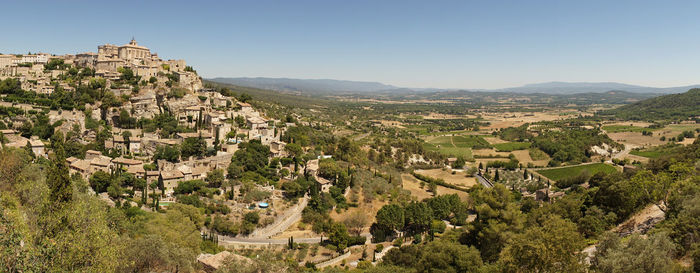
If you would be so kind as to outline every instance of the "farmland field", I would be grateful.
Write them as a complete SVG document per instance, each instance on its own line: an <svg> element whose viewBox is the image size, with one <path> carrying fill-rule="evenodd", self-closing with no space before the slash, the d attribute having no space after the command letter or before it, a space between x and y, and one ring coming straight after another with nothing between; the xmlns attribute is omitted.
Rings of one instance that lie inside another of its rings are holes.
<svg viewBox="0 0 700 273"><path fill-rule="evenodd" d="M651 158L657 158L664 154L660 151L636 150L632 150L634 151L630 151L630 154L644 157Z"/></svg>
<svg viewBox="0 0 700 273"><path fill-rule="evenodd" d="M649 158L658 158L665 154L667 154L671 153L673 148L677 147L679 147L673 144L665 144L667 145L653 147L645 149L637 149L630 151L630 154L644 157Z"/></svg>
<svg viewBox="0 0 700 273"><path fill-rule="evenodd" d="M585 169L592 175L593 175L599 172L609 173L613 173L617 171L617 169L610 165L602 163L595 163L593 164L583 165L551 169L536 171L546 177L552 180L557 181L568 178L577 176L581 174Z"/></svg>
<svg viewBox="0 0 700 273"><path fill-rule="evenodd" d="M453 157L461 156L467 159L472 159L472 148L488 147L490 146L486 140L479 136L439 136L428 140L423 146L428 150L437 151L448 156L455 156Z"/></svg>

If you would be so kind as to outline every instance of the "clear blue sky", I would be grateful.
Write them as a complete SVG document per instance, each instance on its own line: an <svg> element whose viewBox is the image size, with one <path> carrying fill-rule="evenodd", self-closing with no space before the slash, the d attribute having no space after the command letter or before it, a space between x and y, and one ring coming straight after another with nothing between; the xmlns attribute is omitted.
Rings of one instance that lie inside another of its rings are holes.
<svg viewBox="0 0 700 273"><path fill-rule="evenodd" d="M2 3L0 53L48 52L58 54L96 51L99 43L125 44L134 36L140 44L149 47L163 58L182 58L192 65L205 77L267 77L322 78L375 81L407 87L476 88L496 88L551 81L612 81L662 87L700 83L700 1L382 1L340 1L253 1L227 2L194 0L190 1L40 1L11 1Z"/></svg>

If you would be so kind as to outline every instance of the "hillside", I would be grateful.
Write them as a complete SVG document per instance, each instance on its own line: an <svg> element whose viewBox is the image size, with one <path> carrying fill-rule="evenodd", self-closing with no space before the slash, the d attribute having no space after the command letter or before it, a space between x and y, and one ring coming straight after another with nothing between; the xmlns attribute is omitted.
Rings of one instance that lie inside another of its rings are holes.
<svg viewBox="0 0 700 273"><path fill-rule="evenodd" d="M518 93L535 93L558 94L592 93L601 93L609 91L625 91L633 93L652 93L663 94L678 93L690 89L699 87L697 85L674 87L662 88L650 87L611 82L547 82L543 83L529 84L518 87L499 89L495 91Z"/></svg>
<svg viewBox="0 0 700 273"><path fill-rule="evenodd" d="M612 110L606 111L601 113L602 115L613 116L620 119L637 120L681 119L686 119L700 116L700 88L694 88L684 93L667 95L648 99Z"/></svg>

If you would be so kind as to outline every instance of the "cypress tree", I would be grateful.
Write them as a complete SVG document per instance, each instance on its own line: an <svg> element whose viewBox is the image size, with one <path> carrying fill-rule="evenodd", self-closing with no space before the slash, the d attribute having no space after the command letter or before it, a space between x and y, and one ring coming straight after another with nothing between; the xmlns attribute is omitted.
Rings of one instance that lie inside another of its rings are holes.
<svg viewBox="0 0 700 273"><path fill-rule="evenodd" d="M24 150L33 158L37 157L36 156L33 151L32 148L30 141L27 141L26 146L25 144ZM2 136L0 136L0 141L2 138Z"/></svg>
<svg viewBox="0 0 700 273"><path fill-rule="evenodd" d="M72 189L68 166L65 160L65 152L63 144L63 134L60 132L56 132L52 137L51 145L53 149L53 153L49 170L47 176L47 181L50 191L50 201L58 207L72 200Z"/></svg>

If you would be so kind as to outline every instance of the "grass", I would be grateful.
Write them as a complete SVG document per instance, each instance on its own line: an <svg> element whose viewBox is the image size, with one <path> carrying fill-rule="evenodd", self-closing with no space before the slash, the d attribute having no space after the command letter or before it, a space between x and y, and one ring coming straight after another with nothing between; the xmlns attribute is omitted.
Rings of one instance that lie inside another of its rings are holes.
<svg viewBox="0 0 700 273"><path fill-rule="evenodd" d="M658 130L656 129L646 128L642 127L626 125L610 125L606 126L603 126L602 129L609 133L630 132L634 132L651 131Z"/></svg>
<svg viewBox="0 0 700 273"><path fill-rule="evenodd" d="M679 147L679 145L675 144L666 144L666 145L648 148L649 149L635 150L630 151L630 154L649 158L658 158L665 154L671 154L673 149L677 147Z"/></svg>
<svg viewBox="0 0 700 273"><path fill-rule="evenodd" d="M644 157L651 158L658 158L665 153L661 152L662 151L653 151L637 150L633 150L629 152L631 153L630 154Z"/></svg>
<svg viewBox="0 0 700 273"><path fill-rule="evenodd" d="M453 136L452 139L456 147L469 148L473 148L490 147L490 145L483 137L477 136Z"/></svg>
<svg viewBox="0 0 700 273"><path fill-rule="evenodd" d="M583 171L587 170L591 175L601 172L608 173L612 173L617 172L617 169L613 166L602 163L593 163L595 164L582 165L552 169L542 170L536 172L550 179L555 181L559 181L563 179L574 177L580 175Z"/></svg>
<svg viewBox="0 0 700 273"><path fill-rule="evenodd" d="M549 156L544 152L537 148L530 148L529 150L529 154L532 160L535 161L541 160L545 160L549 159Z"/></svg>
<svg viewBox="0 0 700 273"><path fill-rule="evenodd" d="M424 148L431 151L437 151L445 155L453 157L457 157L461 156L466 159L472 159L472 152L470 148L463 148L455 147L449 144L449 146L445 145L438 146L430 143L424 143Z"/></svg>
<svg viewBox="0 0 700 273"><path fill-rule="evenodd" d="M493 144L493 147L499 152L510 152L516 150L524 150L530 148L531 144L530 142L506 142L508 143Z"/></svg>

